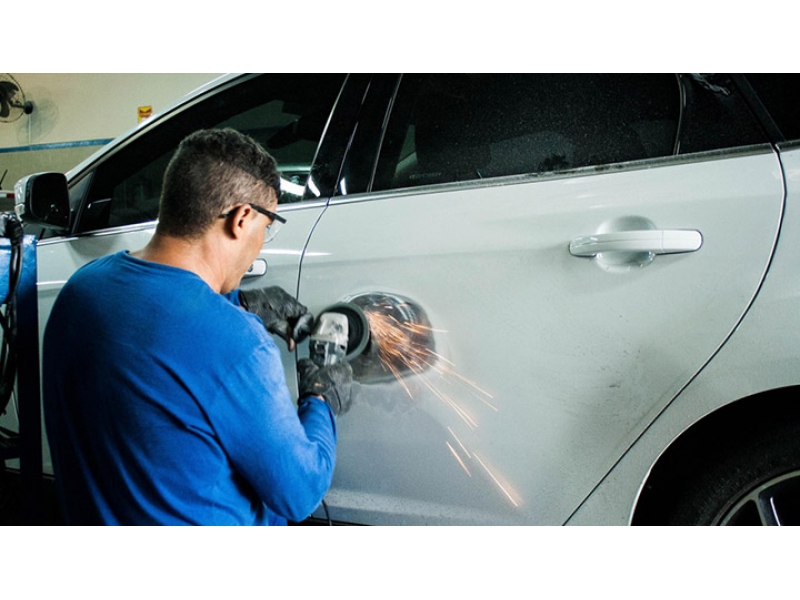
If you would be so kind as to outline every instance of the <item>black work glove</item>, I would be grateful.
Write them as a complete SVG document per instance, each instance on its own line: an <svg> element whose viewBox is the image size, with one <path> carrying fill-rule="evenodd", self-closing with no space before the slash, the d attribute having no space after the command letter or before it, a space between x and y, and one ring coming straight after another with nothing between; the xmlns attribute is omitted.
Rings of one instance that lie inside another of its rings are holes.
<svg viewBox="0 0 800 600"><path fill-rule="evenodd" d="M313 316L308 312L307 308L280 287L274 286L265 288L250 290L240 290L239 295L240 304L246 310L259 316L269 332L277 335L285 340L290 351L294 350L295 344L304 340L310 333L313 323Z"/></svg>
<svg viewBox="0 0 800 600"><path fill-rule="evenodd" d="M303 359L298 362L298 377L300 397L311 395L322 396L331 407L336 416L343 414L349 409L356 394L354 387L352 367L346 362L342 362L321 368L309 359Z"/></svg>

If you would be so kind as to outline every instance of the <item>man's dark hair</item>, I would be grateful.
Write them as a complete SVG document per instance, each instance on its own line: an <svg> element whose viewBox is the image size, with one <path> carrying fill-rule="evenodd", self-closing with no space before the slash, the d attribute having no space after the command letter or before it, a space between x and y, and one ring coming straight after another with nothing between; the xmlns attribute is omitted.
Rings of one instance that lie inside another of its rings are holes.
<svg viewBox="0 0 800 600"><path fill-rule="evenodd" d="M160 202L158 231L162 233L179 237L196 237L205 232L225 209L234 205L250 202L263 205L263 198L269 188L274 190L276 198L280 196L280 179L275 159L252 138L232 129L212 129L198 131L186 137L180 144L165 171Z"/></svg>

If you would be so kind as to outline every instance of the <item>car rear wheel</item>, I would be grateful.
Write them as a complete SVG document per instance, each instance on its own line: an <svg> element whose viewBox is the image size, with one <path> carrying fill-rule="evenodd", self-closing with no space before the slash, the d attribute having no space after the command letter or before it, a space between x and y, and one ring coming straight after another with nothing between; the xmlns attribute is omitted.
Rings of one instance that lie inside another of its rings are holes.
<svg viewBox="0 0 800 600"><path fill-rule="evenodd" d="M693 474L673 481L679 487L667 519L668 524L684 525L800 525L800 425L791 423L774 430L762 431L741 442L733 448L719 449L698 462L691 470Z"/></svg>
<svg viewBox="0 0 800 600"><path fill-rule="evenodd" d="M800 510L800 469L787 474L776 477L759 486L748 493L727 512L721 515L719 521L719 525L791 525L799 523L798 514Z"/></svg>

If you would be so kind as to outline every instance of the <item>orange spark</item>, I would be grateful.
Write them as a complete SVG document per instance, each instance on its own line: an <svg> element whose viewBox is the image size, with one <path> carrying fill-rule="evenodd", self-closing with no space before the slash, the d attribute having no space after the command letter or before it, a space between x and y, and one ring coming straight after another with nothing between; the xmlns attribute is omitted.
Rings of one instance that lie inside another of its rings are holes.
<svg viewBox="0 0 800 600"><path fill-rule="evenodd" d="M467 386L485 404L497 412L495 407L484 398L493 398L490 394L457 372L453 363L435 352L430 347L431 333L436 332L444 332L419 323L407 321L400 321L392 315L384 312L393 308L389 305L377 303L365 307L364 313L369 325L371 338L377 349L378 357L383 368L391 373L409 396L413 398L411 390L403 380L401 371L421 375L430 370L444 378L449 378ZM455 400L424 378L423 383L429 390L472 428L477 427L477 423Z"/></svg>

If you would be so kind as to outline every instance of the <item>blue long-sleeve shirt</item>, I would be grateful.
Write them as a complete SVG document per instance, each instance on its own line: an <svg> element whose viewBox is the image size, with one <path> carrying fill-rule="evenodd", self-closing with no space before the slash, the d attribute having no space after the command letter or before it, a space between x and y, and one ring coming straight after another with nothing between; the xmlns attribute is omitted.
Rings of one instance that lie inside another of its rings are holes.
<svg viewBox="0 0 800 600"><path fill-rule="evenodd" d="M335 463L336 423L328 404L316 398L304 398L296 408L288 391L278 349L258 317L247 312L213 290L195 274L176 268L140 260L123 252L97 260L76 272L59 294L46 326L43 351L43 385L47 431L64 518L71 524L277 524L304 519L318 506L330 484Z"/></svg>

